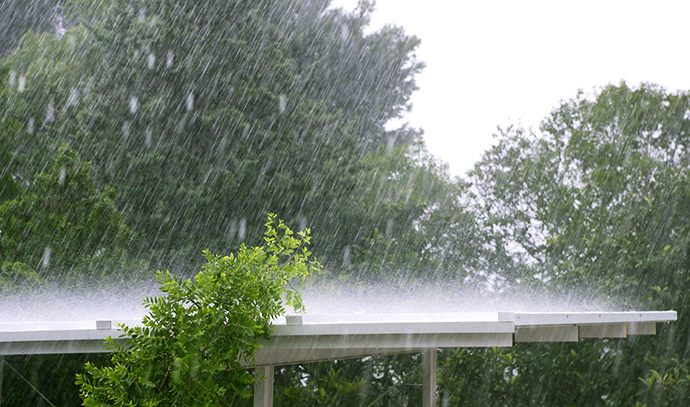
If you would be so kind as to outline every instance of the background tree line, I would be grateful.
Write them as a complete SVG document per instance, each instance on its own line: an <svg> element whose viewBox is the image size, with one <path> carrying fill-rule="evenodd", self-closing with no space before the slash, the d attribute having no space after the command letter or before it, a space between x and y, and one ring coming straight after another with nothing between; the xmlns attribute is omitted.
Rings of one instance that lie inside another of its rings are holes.
<svg viewBox="0 0 690 407"><path fill-rule="evenodd" d="M325 280L396 285L449 281L459 287L479 285L504 294L525 287L546 294L586 291L588 301L612 303L619 308L678 309L680 322L663 328L657 337L582 342L577 344L521 345L508 349L441 351L441 397L453 405L677 405L688 398L686 295L688 284L688 137L690 106L686 92L670 93L651 84L607 86L593 95L579 94L555 108L537 130L514 127L500 130L496 143L465 178L450 178L443 165L425 151L422 131L404 125L390 130L386 124L405 115L422 63L414 56L419 40L392 26L364 34L374 4L363 0L353 13L328 8L329 0L257 1L70 0L61 5L35 2L38 12L26 12L27 2L6 3L11 13L26 17L2 26L12 40L1 44L0 71L0 285L5 289L95 278L129 279L150 277L157 268L185 276L194 274L203 260L200 252L230 253L261 238L266 213L274 212L298 229L312 228L314 253L329 271ZM367 405L394 386L378 403L400 406L403 388L395 383L420 381L417 355L285 367L276 375L278 405ZM33 377L38 382L64 380L48 391L55 402L78 404L74 375L85 357L18 357L13 363L28 370L40 364L48 377ZM4 384L8 406L41 402L9 374ZM57 30L52 17L57 11L63 30Z"/></svg>

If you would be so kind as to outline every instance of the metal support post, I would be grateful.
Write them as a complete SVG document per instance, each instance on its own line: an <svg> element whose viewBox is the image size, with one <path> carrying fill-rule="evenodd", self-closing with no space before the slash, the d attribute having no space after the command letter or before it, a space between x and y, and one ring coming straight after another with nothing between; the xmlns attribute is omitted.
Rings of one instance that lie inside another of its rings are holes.
<svg viewBox="0 0 690 407"><path fill-rule="evenodd" d="M0 355L0 407L2 404L2 394L3 376L4 360L4 356L2 355Z"/></svg>
<svg viewBox="0 0 690 407"><path fill-rule="evenodd" d="M273 403L273 392L274 370L274 366L257 366L255 370L254 407L272 407ZM264 379L261 377L267 377Z"/></svg>
<svg viewBox="0 0 690 407"><path fill-rule="evenodd" d="M423 407L435 407L436 405L437 372L437 349L429 349L423 353Z"/></svg>

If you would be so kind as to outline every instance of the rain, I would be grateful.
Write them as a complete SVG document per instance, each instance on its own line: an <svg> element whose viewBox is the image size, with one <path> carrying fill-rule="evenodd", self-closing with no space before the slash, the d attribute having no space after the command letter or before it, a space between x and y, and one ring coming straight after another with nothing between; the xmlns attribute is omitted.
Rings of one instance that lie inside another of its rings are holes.
<svg viewBox="0 0 690 407"><path fill-rule="evenodd" d="M545 6L538 18L507 3L493 9L430 5L425 11L404 1L266 0L252 1L12 0L0 4L0 351L0 406L99 404L122 397L137 403L248 406L260 402L254 386L272 385L268 405L285 406L437 406L628 405L678 406L690 399L689 265L690 229L690 84L668 80L665 64L687 72L687 64L677 60L683 35L637 37L626 25L627 38L591 25L612 55L585 52L587 40L569 33L584 26ZM309 335L283 356L296 363L252 365L252 356L264 361L271 335L300 330L289 322L302 315L306 329L331 329L325 321L353 321L331 339L345 343L362 330L459 318L500 330L517 323L500 319L509 314L589 315L677 310L677 321L608 324L603 331L587 323L564 328L573 340L554 340L555 327L454 336L463 347L412 347L423 334L399 334L404 351L384 345L388 337L372 335L372 353L319 357L323 340ZM95 321L136 321L124 329L135 352L56 352L51 340L31 351L13 351L12 335L96 329ZM620 11L640 25L636 11L585 4L571 17L600 23ZM607 68L630 55L655 62L643 71ZM674 21L683 11L666 6L647 13ZM125 370L128 379L103 385L112 365ZM498 20L514 33L490 34ZM584 76L598 60L603 75ZM677 51L654 53L656 41Z"/></svg>

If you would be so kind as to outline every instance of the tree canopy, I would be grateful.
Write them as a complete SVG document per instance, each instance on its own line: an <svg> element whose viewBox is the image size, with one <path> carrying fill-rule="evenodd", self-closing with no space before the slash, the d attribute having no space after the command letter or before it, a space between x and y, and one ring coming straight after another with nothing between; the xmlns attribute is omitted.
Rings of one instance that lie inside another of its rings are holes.
<svg viewBox="0 0 690 407"><path fill-rule="evenodd" d="M404 126L388 131L385 125L408 110L410 94L416 89L414 76L423 66L413 54L419 41L393 26L367 35L363 33L373 6L364 1L354 13L328 8L328 1L256 2L207 0L199 2L120 1L96 2L71 0L64 5L68 29L61 37L46 33L25 35L21 47L1 63L16 78L24 78L21 90L17 80L4 92L6 115L24 124L24 130L12 138L13 154L25 157L20 172L27 179L45 164L39 152L66 143L93 166L97 182L117 189L116 202L129 226L141 234L142 254L155 267L184 270L200 251L207 248L216 252L237 248L245 236L257 236L264 214L271 211L298 225L316 226L315 251L333 271L360 260L367 264L382 260L372 259L372 241L378 249L405 239L418 241L432 269L448 262L422 243L435 238L422 235L414 223L437 212L436 206L455 205L448 198L458 187L424 154L412 154L410 150L422 151L420 132Z"/></svg>
<svg viewBox="0 0 690 407"><path fill-rule="evenodd" d="M595 399L606 405L673 405L688 397L687 326L681 322L687 314L687 290L690 279L688 257L688 171L688 132L690 128L690 97L687 92L670 93L657 86L644 84L633 89L623 84L605 87L593 95L582 93L557 107L542 123L538 133L513 126L499 133L497 145L487 152L472 173L475 205L483 215L483 223L493 231L495 240L503 245L524 266L498 274L498 278L518 286L540 286L542 292L552 291L621 309L673 309L679 312L679 323L663 328L659 338L629 339L620 343L605 341L597 345L587 344L578 346L570 363L586 361L585 366L569 374L574 386L577 382L607 384L588 388L577 399L586 404ZM564 351L559 344L537 352L527 351L527 359L539 366L538 360L554 360ZM542 389L520 404L563 404L565 400L546 403L541 397L548 389ZM584 371L593 372L601 367L609 372L605 378L584 377ZM523 381L524 377L515 377L515 384Z"/></svg>

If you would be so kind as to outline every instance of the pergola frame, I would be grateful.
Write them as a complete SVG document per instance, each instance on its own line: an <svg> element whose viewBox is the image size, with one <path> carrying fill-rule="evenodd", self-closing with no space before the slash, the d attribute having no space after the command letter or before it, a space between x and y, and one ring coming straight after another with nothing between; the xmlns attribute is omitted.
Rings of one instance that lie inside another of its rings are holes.
<svg viewBox="0 0 690 407"><path fill-rule="evenodd" d="M624 338L630 335L655 335L656 324L677 320L676 311L624 312L515 312L341 315L318 315L288 316L283 323L276 323L270 339L262 342L262 347L255 354L255 367L255 407L270 407L273 403L273 378L275 366L381 355L421 352L424 356L423 405L429 407L436 405L436 352L438 348L479 347L509 347L518 342L576 342L582 338ZM118 327L120 322L130 326L140 325L142 321L81 321L77 322L49 322L6 324L0 323L0 405L2 398L2 357L6 355L108 352L104 345L104 339L108 337L118 338L122 333Z"/></svg>

